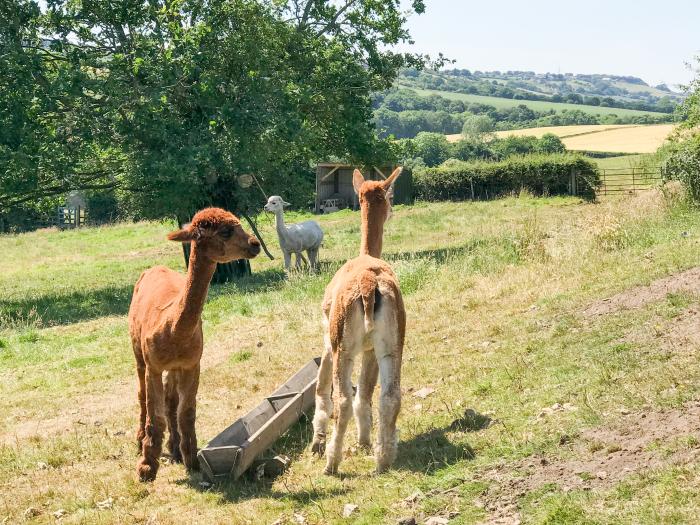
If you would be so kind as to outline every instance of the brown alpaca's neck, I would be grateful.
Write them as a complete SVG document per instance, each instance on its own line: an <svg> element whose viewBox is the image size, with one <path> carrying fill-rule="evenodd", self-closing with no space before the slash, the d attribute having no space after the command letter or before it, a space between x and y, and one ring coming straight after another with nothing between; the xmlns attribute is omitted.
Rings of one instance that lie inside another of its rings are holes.
<svg viewBox="0 0 700 525"><path fill-rule="evenodd" d="M216 269L216 262L206 257L198 255L197 244L192 242L186 284L179 302L179 308L174 322L173 331L184 335L193 333L198 326L207 296L209 284Z"/></svg>
<svg viewBox="0 0 700 525"><path fill-rule="evenodd" d="M382 216L374 210L372 210L367 206L363 206L361 210L361 240L360 255L369 255L376 258L380 258L382 253L383 231L383 225L384 221Z"/></svg>

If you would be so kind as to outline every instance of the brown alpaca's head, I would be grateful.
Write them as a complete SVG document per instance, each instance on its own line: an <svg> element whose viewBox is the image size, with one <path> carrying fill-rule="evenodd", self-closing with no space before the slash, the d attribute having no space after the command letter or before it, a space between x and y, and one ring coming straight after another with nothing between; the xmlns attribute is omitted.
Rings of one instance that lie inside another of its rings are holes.
<svg viewBox="0 0 700 525"><path fill-rule="evenodd" d="M196 244L198 254L203 255L218 263L224 263L239 259L252 259L260 253L261 247L257 238L244 231L238 218L231 213L219 208L206 208L196 213L190 224L178 231L173 232L168 235L169 240L184 242L192 242Z"/></svg>
<svg viewBox="0 0 700 525"><path fill-rule="evenodd" d="M363 209L367 208L369 214L373 217L380 218L384 221L390 217L391 213L391 200L393 196L393 185L402 171L402 167L397 167L386 180L380 181L365 180L362 174L359 170L355 169L353 175L353 187L358 196L361 208Z"/></svg>

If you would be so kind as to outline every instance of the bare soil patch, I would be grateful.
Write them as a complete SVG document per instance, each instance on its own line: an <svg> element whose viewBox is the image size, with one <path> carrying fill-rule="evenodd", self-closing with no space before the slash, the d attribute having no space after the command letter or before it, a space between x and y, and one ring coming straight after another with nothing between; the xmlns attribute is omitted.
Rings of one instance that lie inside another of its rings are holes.
<svg viewBox="0 0 700 525"><path fill-rule="evenodd" d="M684 292L700 294L700 267L695 267L685 271L657 280L646 286L639 286L628 289L611 297L594 302L583 311L584 318L593 318L614 313L623 310L629 310L641 308L650 303L662 300L670 294Z"/></svg>
<svg viewBox="0 0 700 525"><path fill-rule="evenodd" d="M610 426L595 428L584 431L572 441L566 436L562 436L562 446L570 449L574 456L565 458L531 457L514 464L504 464L483 473L483 479L490 482L490 487L480 500L490 515L488 523L512 524L520 523L519 501L522 497L547 485L555 485L560 491L606 489L634 474L671 465L690 463L700 459L700 445L697 441L683 438L700 437L700 402L694 402L677 409L662 411L647 411L623 414L620 420Z"/></svg>

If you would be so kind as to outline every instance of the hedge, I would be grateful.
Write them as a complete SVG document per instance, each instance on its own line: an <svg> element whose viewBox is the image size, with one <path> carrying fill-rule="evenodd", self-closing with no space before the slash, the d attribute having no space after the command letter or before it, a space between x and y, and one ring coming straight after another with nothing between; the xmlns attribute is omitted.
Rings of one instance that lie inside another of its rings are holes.
<svg viewBox="0 0 700 525"><path fill-rule="evenodd" d="M415 192L418 199L430 201L450 200L487 199L513 193L525 189L536 195L561 195L570 193L571 175L576 174L577 195L591 200L595 198L595 190L600 184L599 172L595 163L580 156L568 154L514 156L499 162L476 161L465 162L452 159L437 167L417 171L414 175Z"/></svg>

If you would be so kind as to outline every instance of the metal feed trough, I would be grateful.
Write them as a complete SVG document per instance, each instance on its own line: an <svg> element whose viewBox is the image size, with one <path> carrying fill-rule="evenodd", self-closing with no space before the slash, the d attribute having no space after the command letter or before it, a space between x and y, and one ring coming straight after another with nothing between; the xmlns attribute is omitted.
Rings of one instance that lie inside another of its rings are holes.
<svg viewBox="0 0 700 525"><path fill-rule="evenodd" d="M248 469L257 457L267 449L314 404L316 380L321 358L315 358L310 361L273 393L247 414L238 420L210 441L207 446L198 452L198 459L204 475L212 482L228 476L235 480Z"/></svg>

